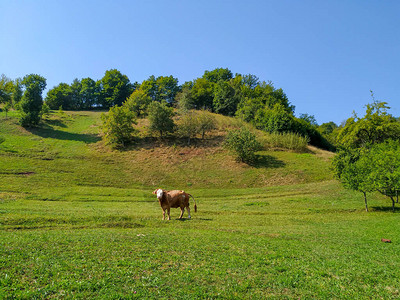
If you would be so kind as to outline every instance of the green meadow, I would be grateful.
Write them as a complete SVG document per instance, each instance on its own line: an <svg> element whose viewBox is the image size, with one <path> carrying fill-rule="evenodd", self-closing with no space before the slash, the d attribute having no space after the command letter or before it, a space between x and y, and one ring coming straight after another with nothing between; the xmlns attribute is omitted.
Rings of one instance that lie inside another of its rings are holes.
<svg viewBox="0 0 400 300"><path fill-rule="evenodd" d="M376 194L369 195L370 212L365 212L362 195L345 189L334 179L330 167L332 153L313 148L301 153L267 148L258 153L258 160L251 166L237 162L222 146L220 133L208 136L205 141L197 140L191 147L178 140L163 140L142 137L126 150L111 150L100 138L100 112L53 112L39 128L25 129L19 126L16 112L9 112L7 119L3 111L0 115L0 134L5 140L0 146L0 299L287 299L377 299L398 299L400 295L400 247L399 214L391 212L390 201ZM152 192L156 188L183 189L195 196L198 210L190 219L178 220L179 209L171 209L171 221L163 221L161 208ZM382 238L391 239L392 243L381 243Z"/></svg>

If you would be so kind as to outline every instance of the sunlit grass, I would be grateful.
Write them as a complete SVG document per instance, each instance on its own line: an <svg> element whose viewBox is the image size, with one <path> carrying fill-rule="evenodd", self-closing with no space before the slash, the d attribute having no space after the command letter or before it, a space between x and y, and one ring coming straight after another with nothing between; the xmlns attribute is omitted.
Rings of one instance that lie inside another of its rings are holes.
<svg viewBox="0 0 400 300"><path fill-rule="evenodd" d="M14 116L5 121L0 113L0 135L6 139L0 146L0 299L70 298L211 299L319 298L355 299L362 298L398 298L400 260L398 213L391 213L388 201L377 195L369 195L370 213L364 212L362 195L344 190L332 177L329 167L330 154L311 147L306 153L275 151L261 151L257 162L252 166L237 163L219 145L190 147L166 143L156 147L145 143L126 151L111 151L97 138L99 113L67 112L63 117L54 113L42 128L26 131L18 126ZM177 220L179 209L172 209L172 221L162 221L161 209L152 192L155 187L183 188L195 196L198 208L198 213L192 212L192 219ZM381 238L392 239L392 244L382 243Z"/></svg>

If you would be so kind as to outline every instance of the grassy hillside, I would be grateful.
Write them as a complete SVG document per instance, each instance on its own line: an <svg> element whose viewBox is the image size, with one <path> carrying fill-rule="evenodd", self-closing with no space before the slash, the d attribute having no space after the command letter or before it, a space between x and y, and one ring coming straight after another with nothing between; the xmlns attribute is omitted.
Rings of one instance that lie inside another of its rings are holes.
<svg viewBox="0 0 400 300"><path fill-rule="evenodd" d="M258 162L253 166L237 163L220 145L222 130L214 132L205 143L190 147L176 140L160 142L155 139L141 139L127 151L112 151L98 138L99 112L69 112L62 115L54 113L40 129L25 130L18 126L14 115L7 119L0 113L0 135L6 139L0 146L0 298L158 298L170 299L217 298L259 299L266 298L399 298L399 248L398 214L386 209L387 202L375 194L370 200L371 213L364 212L362 196L345 190L332 178L329 168L330 153L311 148L305 153L278 151L260 151ZM158 187L186 189L196 197L199 210L190 220L177 221L178 210L171 210L172 221L162 221L160 207L151 191ZM380 238L393 239L391 244L381 243ZM234 126L227 118L224 126Z"/></svg>

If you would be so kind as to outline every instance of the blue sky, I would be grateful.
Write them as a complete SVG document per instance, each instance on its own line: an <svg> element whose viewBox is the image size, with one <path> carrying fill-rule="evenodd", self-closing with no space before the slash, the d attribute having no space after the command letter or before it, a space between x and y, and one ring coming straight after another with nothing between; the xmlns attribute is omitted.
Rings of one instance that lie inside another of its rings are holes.
<svg viewBox="0 0 400 300"><path fill-rule="evenodd" d="M74 78L90 77L96 80L101 78L106 70L116 68L128 76L131 81L142 81L152 75L177 77L180 84L202 76L205 70L212 70L219 67L228 68L234 73L253 74L266 81L271 80L277 88L282 88L295 108L296 114L307 113L315 116L319 124L331 121L339 123L351 116L353 110L362 115L364 111L364 105L371 102L370 90L374 91L376 100L388 101L392 115L400 116L400 1L347 1L343 0L329 1L257 1L253 0L239 1L189 1L168 0L162 1L126 1L116 0L102 1L0 0L0 72L13 79L32 73L40 74L47 79L47 86L51 88L61 82L71 83Z"/></svg>

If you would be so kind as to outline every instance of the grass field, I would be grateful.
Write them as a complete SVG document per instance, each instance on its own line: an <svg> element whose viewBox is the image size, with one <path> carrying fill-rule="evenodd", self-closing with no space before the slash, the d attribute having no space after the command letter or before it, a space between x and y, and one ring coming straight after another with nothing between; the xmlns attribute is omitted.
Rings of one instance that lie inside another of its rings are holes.
<svg viewBox="0 0 400 300"><path fill-rule="evenodd" d="M279 151L262 151L254 167L238 163L216 143L208 141L207 146L188 147L178 142L154 143L140 141L128 151L110 151L97 136L100 112L68 112L51 116L40 129L26 130L18 126L16 116L11 113L8 119L0 112L0 135L6 139L0 146L0 299L96 298L103 299L205 299L325 298L348 299L372 298L395 299L400 297L400 250L399 213L392 213L389 201L377 195L370 196L371 212L365 213L361 195L343 189L333 178L329 168L330 153L315 149L302 153ZM161 221L161 210L152 192L157 187L185 189L196 197L198 208L192 219L177 220L179 210L171 210L172 221ZM391 239L392 243L382 243L381 238Z"/></svg>

